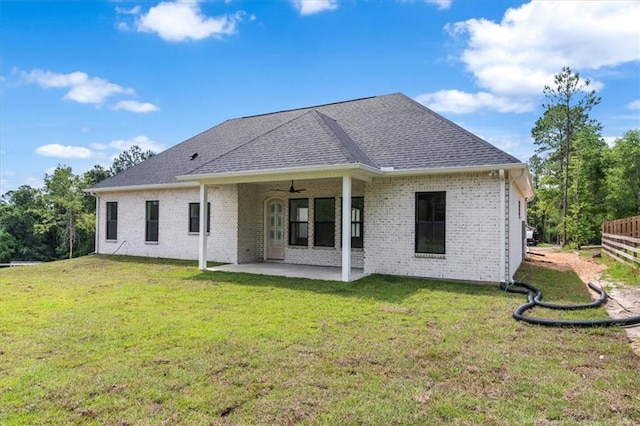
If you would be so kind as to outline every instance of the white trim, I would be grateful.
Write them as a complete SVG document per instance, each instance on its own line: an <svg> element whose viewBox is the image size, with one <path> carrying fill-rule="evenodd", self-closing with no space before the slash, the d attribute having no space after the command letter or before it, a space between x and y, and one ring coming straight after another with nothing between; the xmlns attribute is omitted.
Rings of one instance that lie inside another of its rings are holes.
<svg viewBox="0 0 640 426"><path fill-rule="evenodd" d="M506 194L505 187L505 171L501 168L499 171L499 183L500 187L499 191L500 201L500 210L499 214L500 232L500 272L499 277L501 282L505 282L506 268L506 210L506 202L505 198Z"/></svg>
<svg viewBox="0 0 640 426"><path fill-rule="evenodd" d="M283 259L271 259L273 260L284 261L286 252L285 247L286 247L285 236L285 215L284 213L286 204L284 199L276 196L272 196L264 200L263 207L263 237L264 241L263 246L263 260L268 260L269 228L269 212L268 207L270 202L275 201L280 201L283 206L283 236L282 234L283 242Z"/></svg>
<svg viewBox="0 0 640 426"><path fill-rule="evenodd" d="M342 281L347 282L351 281L351 208L352 186L352 180L350 175L344 175L342 181L343 185L342 192Z"/></svg>
<svg viewBox="0 0 640 426"><path fill-rule="evenodd" d="M200 212L199 213L199 250L198 254L199 260L199 270L207 270L207 237L208 233L206 232L208 219L208 210L207 206L208 202L207 198L208 196L208 189L206 184L200 184L199 193Z"/></svg>
<svg viewBox="0 0 640 426"><path fill-rule="evenodd" d="M220 184L262 182L267 181L266 178L285 180L295 179L294 180L334 177L343 177L346 171L359 180L369 181L373 177L382 176L383 172L376 168L358 163L351 164L329 165L284 168L274 169L267 169L248 171L192 175L182 175L176 176L176 179L183 182L203 182Z"/></svg>
<svg viewBox="0 0 640 426"><path fill-rule="evenodd" d="M100 198L99 196L94 194L96 198L96 203L95 232L95 245L94 250L97 255L99 253L100 233L99 228L100 230Z"/></svg>
<svg viewBox="0 0 640 426"><path fill-rule="evenodd" d="M98 196L93 193L110 192L140 191L147 190L157 190L189 188L198 188L198 182L177 182L179 183L159 184L138 185L128 186L113 187L99 188L91 188L84 191L90 193L95 196Z"/></svg>

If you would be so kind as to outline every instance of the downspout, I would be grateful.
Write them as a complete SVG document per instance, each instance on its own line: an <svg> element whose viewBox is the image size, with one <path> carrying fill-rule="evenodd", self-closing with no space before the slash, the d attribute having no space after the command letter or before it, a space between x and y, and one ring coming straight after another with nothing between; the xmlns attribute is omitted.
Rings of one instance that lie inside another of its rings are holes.
<svg viewBox="0 0 640 426"><path fill-rule="evenodd" d="M505 250L506 246L506 221L505 178L505 173L504 169L499 169L499 182L500 188L499 192L500 200L500 211L499 215L500 229L500 273L499 275L501 284L506 282L506 254Z"/></svg>

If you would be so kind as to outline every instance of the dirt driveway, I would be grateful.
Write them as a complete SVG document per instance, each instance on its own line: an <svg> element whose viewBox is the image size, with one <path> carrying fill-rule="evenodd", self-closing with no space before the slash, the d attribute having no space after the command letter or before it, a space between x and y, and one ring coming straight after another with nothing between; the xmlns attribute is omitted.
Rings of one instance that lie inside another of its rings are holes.
<svg viewBox="0 0 640 426"><path fill-rule="evenodd" d="M585 284L591 282L606 289L609 297L605 305L606 310L612 318L628 317L640 314L640 286L632 286L601 280L601 274L607 268L594 259L582 257L576 252L559 252L553 248L544 248L530 247L530 260L537 265L557 269L573 269ZM629 327L624 327L635 353L640 357L640 325Z"/></svg>

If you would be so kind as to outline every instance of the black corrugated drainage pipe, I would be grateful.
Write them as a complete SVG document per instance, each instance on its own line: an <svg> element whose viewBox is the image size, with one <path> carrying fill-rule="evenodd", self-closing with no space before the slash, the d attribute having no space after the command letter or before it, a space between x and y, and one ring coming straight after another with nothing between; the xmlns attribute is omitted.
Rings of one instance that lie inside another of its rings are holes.
<svg viewBox="0 0 640 426"><path fill-rule="evenodd" d="M501 283L500 288L507 292L523 294L527 295L527 303L520 306L513 312L513 317L518 320L533 324L555 327L585 327L616 326L614 325L626 326L640 324L640 315L624 318L597 320L563 320L540 318L523 315L526 311L538 306L550 309L561 310L573 310L593 308L598 307L604 303L608 297L606 292L591 282L587 285L593 290L599 294L598 299L591 303L575 305L559 305L542 302L542 292L532 285L518 281L514 281L510 284Z"/></svg>

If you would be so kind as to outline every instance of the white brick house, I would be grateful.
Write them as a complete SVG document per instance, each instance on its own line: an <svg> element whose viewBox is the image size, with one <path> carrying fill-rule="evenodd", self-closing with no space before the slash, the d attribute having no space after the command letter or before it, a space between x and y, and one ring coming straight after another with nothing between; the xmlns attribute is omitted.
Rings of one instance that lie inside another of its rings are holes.
<svg viewBox="0 0 640 426"><path fill-rule="evenodd" d="M395 94L229 120L91 188L97 199L96 248L97 253L199 260L201 270L211 261L230 263L269 262L342 267L344 281L350 280L351 267L362 268L365 274L377 273L475 281L497 282L510 280L522 261L524 248L523 223L526 217L526 201L533 196L527 165L401 94ZM210 215L200 215L209 206Z"/></svg>

